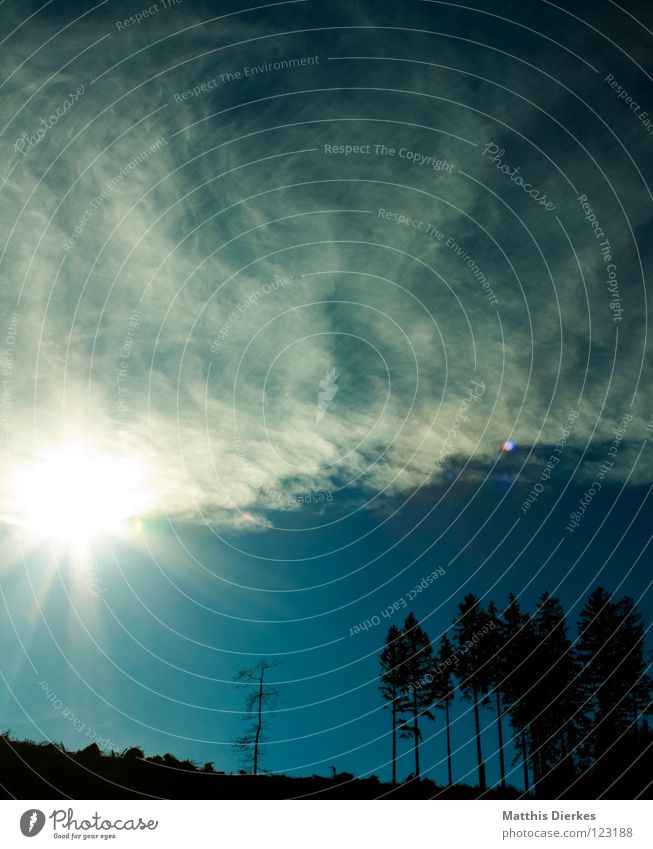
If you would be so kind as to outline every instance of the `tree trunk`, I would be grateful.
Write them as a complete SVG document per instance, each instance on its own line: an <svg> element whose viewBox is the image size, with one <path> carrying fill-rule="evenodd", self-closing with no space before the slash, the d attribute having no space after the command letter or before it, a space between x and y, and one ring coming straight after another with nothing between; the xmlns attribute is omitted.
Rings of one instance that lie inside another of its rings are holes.
<svg viewBox="0 0 653 849"><path fill-rule="evenodd" d="M504 751L503 744L502 717L502 710L500 694L498 688L496 691L496 704L498 728L498 734L499 756L500 767L501 787L506 787L505 774Z"/></svg>
<svg viewBox="0 0 653 849"><path fill-rule="evenodd" d="M531 754L530 755L531 767L533 778L533 788L536 794L541 777L541 767L539 746L537 730L531 726L530 729Z"/></svg>
<svg viewBox="0 0 653 849"><path fill-rule="evenodd" d="M416 692L413 689L413 701L414 723L413 729L414 739L415 761L415 775L416 779L420 779L419 747L419 737L418 714L418 708Z"/></svg>
<svg viewBox="0 0 653 849"><path fill-rule="evenodd" d="M475 726L476 736L477 759L478 763L479 788L481 792L485 792L486 788L485 766L482 759L480 728L480 722L478 700L478 694L475 685L473 689Z"/></svg>
<svg viewBox="0 0 653 849"><path fill-rule="evenodd" d="M262 726L262 713L263 691L263 686L264 670L261 670L261 675L259 685L258 710L258 719L257 726L254 749L254 753L253 772L255 776L258 772L258 765L259 743Z"/></svg>
<svg viewBox="0 0 653 849"><path fill-rule="evenodd" d="M394 694L392 705L392 784L396 786L396 712L396 694Z"/></svg>
<svg viewBox="0 0 653 849"><path fill-rule="evenodd" d="M447 744L448 775L448 782L450 787L453 783L452 778L452 766L451 749L450 728L449 705L448 695L445 699L446 734Z"/></svg>
<svg viewBox="0 0 653 849"><path fill-rule="evenodd" d="M526 736L525 730L522 730L521 735L521 744L523 763L524 785L525 792L529 792L530 789L528 767L528 756Z"/></svg>

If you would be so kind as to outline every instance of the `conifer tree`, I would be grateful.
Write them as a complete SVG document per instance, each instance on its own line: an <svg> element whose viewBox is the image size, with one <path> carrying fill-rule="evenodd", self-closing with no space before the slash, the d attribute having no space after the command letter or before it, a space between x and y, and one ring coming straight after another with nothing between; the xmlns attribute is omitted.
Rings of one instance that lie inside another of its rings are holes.
<svg viewBox="0 0 653 849"><path fill-rule="evenodd" d="M564 609L558 599L545 592L539 600L537 610L532 620L535 643L532 664L538 673L538 678L531 686L528 695L533 763L535 768L535 781L561 784L572 779L574 771L573 753L577 742L577 725L582 705L578 697L577 681L579 669L567 632ZM555 782L551 775L554 769L555 773Z"/></svg>
<svg viewBox="0 0 653 849"><path fill-rule="evenodd" d="M502 698L506 668L508 658L505 652L506 635L504 630L503 623L494 602L490 602L488 606L488 620L494 625L494 629L487 636L488 673L489 683L493 690L493 697L497 718L498 749L500 772L500 782L502 787L506 787L506 781L503 730L504 707Z"/></svg>
<svg viewBox="0 0 653 849"><path fill-rule="evenodd" d="M504 636L504 674L502 683L507 710L509 714L515 748L522 761L525 792L530 790L529 769L530 743L530 729L528 719L528 694L531 686L536 677L532 657L534 646L532 623L528 614L523 612L515 596L511 593L508 598L508 604L502 615L502 628Z"/></svg>
<svg viewBox="0 0 653 849"><path fill-rule="evenodd" d="M644 631L641 617L632 599L627 597L615 602L603 587L598 587L589 597L579 616L577 652L581 667L580 686L592 724L592 730L586 740L585 755L591 762L600 758L629 729L637 730L650 703L650 681L644 656Z"/></svg>
<svg viewBox="0 0 653 849"><path fill-rule="evenodd" d="M433 672L433 654L429 638L412 612L406 617L401 634L401 649L403 656L403 678L406 697L402 702L402 711L406 712L409 718L402 723L400 736L412 739L415 753L415 778L420 779L419 745L422 738L419 723L421 717L433 719L433 715L430 709L431 702L428 681Z"/></svg>
<svg viewBox="0 0 653 849"><path fill-rule="evenodd" d="M455 689L454 678L451 666L454 658L454 647L445 633L440 640L432 682L430 682L430 695L434 708L443 710L445 714L445 721L447 756L448 778L448 784L453 785L452 770L452 762L450 724L450 705L455 699Z"/></svg>
<svg viewBox="0 0 653 849"><path fill-rule="evenodd" d="M380 656L381 673L380 678L381 682L380 691L383 698L387 703L386 707L391 711L392 735L392 783L396 784L397 733L400 713L407 709L406 684L405 678L406 670L403 653L404 643L401 632L396 626L392 624L387 633L385 646Z"/></svg>
<svg viewBox="0 0 653 849"><path fill-rule="evenodd" d="M460 615L454 623L459 656L458 675L461 690L465 697L473 701L474 711L475 734L478 768L479 788L483 793L487 788L485 766L482 755L480 720L480 706L487 703L487 692L489 685L489 679L487 663L487 644L483 642L484 637L482 630L488 623L488 618L474 594L467 594L459 605Z"/></svg>
<svg viewBox="0 0 653 849"><path fill-rule="evenodd" d="M617 668L620 693L619 698L618 710L623 722L637 730L642 722L650 705L651 697L651 679L649 673L650 665L646 663L644 648L644 627L641 613L637 610L635 600L626 595L617 603L617 614L621 622L617 635L621 660Z"/></svg>

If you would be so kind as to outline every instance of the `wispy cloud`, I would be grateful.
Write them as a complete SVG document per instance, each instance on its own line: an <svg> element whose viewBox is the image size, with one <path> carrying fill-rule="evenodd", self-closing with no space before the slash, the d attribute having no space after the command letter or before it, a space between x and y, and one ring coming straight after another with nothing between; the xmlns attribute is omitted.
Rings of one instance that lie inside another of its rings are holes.
<svg viewBox="0 0 653 849"><path fill-rule="evenodd" d="M642 291L631 231L645 221L645 207L635 192L625 221L582 149L560 146L561 130L549 130L558 168L590 195L608 230L623 292L624 322L618 333L609 304L605 264L567 180L528 139L541 127L542 115L485 80L482 56L475 75L399 62L390 65L328 59L357 54L356 33L275 37L271 20L252 13L230 19L228 40L218 24L199 25L202 14L169 10L121 32L105 7L58 37L55 18L38 14L1 55L3 180L0 209L3 235L1 309L7 327L13 312L20 316L6 382L4 437L13 464L45 446L82 434L106 448L145 458L161 511L188 520L256 528L272 507L264 491L325 491L354 480L361 493L407 491L444 473L437 463L470 379L483 381L488 392L457 433L454 454L482 464L493 459L509 435L522 447L554 445L570 409L581 411L573 435L573 450L605 443L627 410L635 415L614 481L628 477L650 413L639 399L630 408L641 367ZM253 63L320 54L320 63L219 84L179 104L174 94ZM488 142L506 148L506 158L556 202L556 214L544 211L480 154ZM24 156L14 154L15 139L34 130L80 84L86 91ZM382 209L428 224L444 237L384 216ZM325 152L325 144L371 148L349 156ZM426 154L454 163L450 174L424 165ZM653 470L645 457L630 479L650 482ZM489 281L498 303L492 305L473 266ZM49 47L27 59L26 48L52 37ZM638 179L623 165L617 176L626 188ZM292 285L271 288L275 278L293 279ZM502 84L519 88L516 70ZM228 324L217 351L210 348Z"/></svg>

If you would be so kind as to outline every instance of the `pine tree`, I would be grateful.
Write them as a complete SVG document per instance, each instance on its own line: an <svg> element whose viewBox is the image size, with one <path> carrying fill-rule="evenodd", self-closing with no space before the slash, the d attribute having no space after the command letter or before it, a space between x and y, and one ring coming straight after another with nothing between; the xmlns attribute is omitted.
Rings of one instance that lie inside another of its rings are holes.
<svg viewBox="0 0 653 849"><path fill-rule="evenodd" d="M573 754L577 741L577 726L581 705L578 696L577 680L579 669L567 632L564 610L559 600L545 592L541 597L533 621L535 648L532 658L533 664L539 675L538 679L531 687L528 695L533 762L535 769L535 779L540 791L546 786L561 786L572 779L575 771Z"/></svg>
<svg viewBox="0 0 653 849"><path fill-rule="evenodd" d="M483 610L478 599L472 594L468 594L459 605L460 616L454 621L458 650L460 656L457 675L460 682L460 688L466 698L472 699L474 707L475 735L478 766L479 787L482 793L487 789L485 767L482 755L479 706L487 703L487 693L489 682L487 663L487 645L483 643L484 636L481 629L489 624L487 615Z"/></svg>
<svg viewBox="0 0 653 849"><path fill-rule="evenodd" d="M433 715L429 709L431 704L427 677L433 673L433 654L429 638L412 612L405 619L401 635L401 641L403 657L403 676L406 698L402 700L401 709L409 715L410 719L403 722L401 728L401 737L412 738L415 756L415 778L420 779L419 745L422 738L418 720L423 716L433 720Z"/></svg>
<svg viewBox="0 0 653 849"><path fill-rule="evenodd" d="M380 656L381 675L380 675L381 685L379 689L391 712L392 730L392 783L396 784L397 733L400 712L407 710L406 691L406 667L403 663L404 658L402 634L396 626L392 625L387 633L385 646Z"/></svg>
<svg viewBox="0 0 653 849"><path fill-rule="evenodd" d="M648 670L650 666L646 663L644 649L644 637L645 633L641 613L637 610L635 602L630 596L624 596L617 605L617 614L620 619L620 626L617 634L621 659L618 669L618 675L620 688L619 711L629 726L637 730L642 722L649 707L651 695L651 681Z"/></svg>
<svg viewBox="0 0 653 849"><path fill-rule="evenodd" d="M530 790L529 769L530 745L530 729L528 719L529 698L528 694L536 675L532 659L534 644L532 623L528 614L522 612L515 595L509 594L508 604L502 615L503 647L503 678L502 682L506 709L510 717L514 744L518 754L522 761L525 792Z"/></svg>
<svg viewBox="0 0 653 849"><path fill-rule="evenodd" d="M493 691L497 720L498 748L500 771L500 782L502 787L506 786L503 728L504 707L502 703L503 685L506 668L506 657L504 650L506 639L504 628L495 604L491 601L488 607L488 619L495 627L487 636L488 672L488 679Z"/></svg>
<svg viewBox="0 0 653 849"><path fill-rule="evenodd" d="M577 651L581 666L581 689L591 718L592 730L587 739L585 753L592 762L601 758L620 737L630 729L636 730L647 710L650 699L650 680L646 673L647 667L644 657L644 630L641 617L632 599L627 597L615 602L603 587L598 587L589 597L579 616Z"/></svg>
<svg viewBox="0 0 653 849"><path fill-rule="evenodd" d="M454 656L454 647L445 633L440 641L433 678L430 684L430 700L435 708L444 710L445 714L446 743L447 749L448 783L451 787L453 783L452 772L451 737L450 732L450 705L455 699L455 688L451 666Z"/></svg>

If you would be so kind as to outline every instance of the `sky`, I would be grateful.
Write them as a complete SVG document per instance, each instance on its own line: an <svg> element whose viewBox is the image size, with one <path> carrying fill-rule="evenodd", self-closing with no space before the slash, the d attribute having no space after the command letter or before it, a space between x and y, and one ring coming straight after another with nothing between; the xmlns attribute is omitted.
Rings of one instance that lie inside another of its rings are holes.
<svg viewBox="0 0 653 849"><path fill-rule="evenodd" d="M326 774L329 767L389 779L389 719L378 694L378 660L387 628L413 609L434 642L449 628L465 592L503 605L510 591L531 611L545 589L561 597L573 624L586 595L597 585L634 597L651 622L649 527L653 419L646 273L651 261L652 15L644 3L483 3L472 6L438 2L274 3L37 3L8 0L0 7L0 225L0 443L0 639L0 722L17 735L78 748L96 738L117 751L132 745L238 769L231 743L242 730L242 692L232 685L235 672L262 659L280 662L270 673L281 698L267 733L265 767L290 774ZM469 703L454 708L454 775L475 781ZM442 716L424 727L423 773L446 781ZM100 508L118 520L78 551L52 533L52 525L83 531ZM483 735L491 782L497 781L496 730L488 711ZM436 570L438 579L389 616L381 615ZM404 744L398 774L412 772L410 746Z"/></svg>

